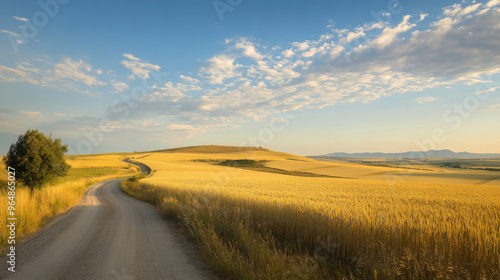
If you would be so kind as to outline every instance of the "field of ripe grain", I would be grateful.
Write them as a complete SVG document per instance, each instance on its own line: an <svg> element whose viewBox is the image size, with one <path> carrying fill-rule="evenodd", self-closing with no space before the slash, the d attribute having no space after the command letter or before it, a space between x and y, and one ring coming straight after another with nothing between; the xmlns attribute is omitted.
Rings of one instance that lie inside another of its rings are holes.
<svg viewBox="0 0 500 280"><path fill-rule="evenodd" d="M94 183L104 180L133 174L137 172L136 167L131 167L120 160L121 156L117 155L103 155L99 156L66 156L67 163L72 166L67 176L60 178L58 182L40 189L36 190L32 193L19 182L16 181L15 213L17 218L16 235L18 241L40 229L49 219L57 215L65 212L80 201L81 197L88 186ZM7 216L8 202L6 185L7 173L2 160L0 174L0 219L6 220ZM0 229L0 251L7 247L8 228L4 227Z"/></svg>
<svg viewBox="0 0 500 280"><path fill-rule="evenodd" d="M378 180L392 182L390 181L441 183L466 184L484 184L500 186L500 173L485 170L475 169L463 169L439 167L434 165L388 165L366 164L336 161L309 161L311 162L279 159L277 160L272 160L265 165L267 166L287 170L316 173L325 175L350 177L359 179ZM487 164L488 161L481 161Z"/></svg>
<svg viewBox="0 0 500 280"><path fill-rule="evenodd" d="M372 279L492 279L500 278L500 190L498 186L436 183L412 181L397 181L303 177L267 173L220 166L194 160L199 159L246 159L265 160L284 169L289 168L291 163L306 164L308 173L318 167L322 168L324 163L293 155L263 150L234 153L198 153L184 150L172 153L151 153L138 156L138 160L150 166L155 172L152 177L141 180L139 184L127 183L122 187L132 195L156 203L169 217L177 217L188 231L197 239L206 258L222 273L236 279L323 279L327 278ZM338 175L348 176L360 171L351 166L351 173Z"/></svg>

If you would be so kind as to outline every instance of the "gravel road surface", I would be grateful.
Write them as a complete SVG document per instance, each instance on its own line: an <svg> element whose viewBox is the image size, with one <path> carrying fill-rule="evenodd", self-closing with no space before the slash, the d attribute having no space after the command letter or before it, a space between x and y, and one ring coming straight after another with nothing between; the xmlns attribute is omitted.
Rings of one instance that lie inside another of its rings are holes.
<svg viewBox="0 0 500 280"><path fill-rule="evenodd" d="M47 279L113 279L117 280L148 279L218 279L205 265L194 247L178 229L173 222L164 221L156 211L147 203L134 199L123 192L120 187L120 179L112 179L95 184L88 188L80 203L65 214L57 218L48 226L21 245L16 246L16 273L7 270L7 256L1 257L0 279L42 280Z"/></svg>

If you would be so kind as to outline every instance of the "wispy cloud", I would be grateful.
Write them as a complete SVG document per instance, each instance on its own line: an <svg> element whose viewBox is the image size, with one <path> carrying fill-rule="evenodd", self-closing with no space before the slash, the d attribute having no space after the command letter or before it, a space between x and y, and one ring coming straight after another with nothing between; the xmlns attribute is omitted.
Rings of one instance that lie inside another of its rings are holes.
<svg viewBox="0 0 500 280"><path fill-rule="evenodd" d="M123 56L128 59L130 60L139 61L140 59L131 54L124 53Z"/></svg>
<svg viewBox="0 0 500 280"><path fill-rule="evenodd" d="M293 57L292 56L296 53L290 49L288 49L284 51L283 50L282 55L287 58Z"/></svg>
<svg viewBox="0 0 500 280"><path fill-rule="evenodd" d="M27 71L23 69L19 69L19 68L23 68L18 65L18 69L0 65L0 81L7 82L25 82L33 84L40 84L37 79L33 77L32 72L37 73L35 72L39 69L33 68L30 70L32 71Z"/></svg>
<svg viewBox="0 0 500 280"><path fill-rule="evenodd" d="M178 124L171 124L167 126L169 128L167 129L174 130L191 130L195 129L192 125Z"/></svg>
<svg viewBox="0 0 500 280"><path fill-rule="evenodd" d="M394 27L386 26L382 31L374 40L370 42L369 46L372 46L379 49L387 47L394 43L397 39L399 34L403 33L417 26L417 24L410 22L411 16L409 15L405 15L401 23Z"/></svg>
<svg viewBox="0 0 500 280"><path fill-rule="evenodd" d="M32 118L38 117L36 118L44 117L44 115L43 114L39 112L29 111L21 111L19 112L23 114L27 117Z"/></svg>
<svg viewBox="0 0 500 280"><path fill-rule="evenodd" d="M413 101L419 104L421 104L431 102L437 100L437 98L428 96L429 97L421 97L413 99Z"/></svg>
<svg viewBox="0 0 500 280"><path fill-rule="evenodd" d="M26 59L17 63L16 68L0 65L0 81L7 82L29 83L44 87L50 87L62 91L79 92L90 95L96 95L100 93L98 90L111 83L108 81L104 81L98 78L97 75L102 75L103 71L100 69L95 70L90 64L80 59L76 60L65 56L62 60L54 63L49 60L32 58ZM121 88L125 87L121 84Z"/></svg>
<svg viewBox="0 0 500 280"><path fill-rule="evenodd" d="M247 57L254 59L257 61L259 61L264 58L264 54L263 56L257 49L255 43L251 41L246 38L240 38L235 42L234 47L237 49L242 50L242 54ZM230 42L230 40L226 40L226 44Z"/></svg>
<svg viewBox="0 0 500 280"><path fill-rule="evenodd" d="M0 32L2 33L9 34L16 37L20 37L23 35L7 30L1 30Z"/></svg>
<svg viewBox="0 0 500 280"><path fill-rule="evenodd" d="M23 17L13 16L12 18L19 21L26 22L30 20L28 19Z"/></svg>
<svg viewBox="0 0 500 280"><path fill-rule="evenodd" d="M115 92L122 92L126 89L130 87L124 82L120 81L114 81L112 84L115 90Z"/></svg>
<svg viewBox="0 0 500 280"><path fill-rule="evenodd" d="M76 61L66 56L62 61L54 66L53 75L50 79L57 80L61 80L63 79L80 83L82 83L88 86L103 86L107 83L100 81L97 77L93 75L93 69L91 65L81 60ZM69 88L73 86L72 84L68 84Z"/></svg>
<svg viewBox="0 0 500 280"><path fill-rule="evenodd" d="M500 104L494 104L496 105L491 105L486 107L481 110L483 111L500 111Z"/></svg>
<svg viewBox="0 0 500 280"><path fill-rule="evenodd" d="M221 54L212 57L206 61L206 66L201 68L201 71L210 84L222 84L225 80L241 76L241 72L236 70L242 65L235 64L236 58L229 55Z"/></svg>
<svg viewBox="0 0 500 280"><path fill-rule="evenodd" d="M198 84L200 81L199 80L188 76L180 75L180 78L186 82L192 84Z"/></svg>
<svg viewBox="0 0 500 280"><path fill-rule="evenodd" d="M152 71L158 71L162 68L160 66L140 60L140 59L130 54L123 54L123 56L128 59L121 62L123 66L124 66L131 71L133 75L132 74L131 78L135 79L136 77L142 79L147 79L150 77L149 74Z"/></svg>
<svg viewBox="0 0 500 280"><path fill-rule="evenodd" d="M23 36L20 34L7 30L1 30L0 32L3 33L7 34L11 36L13 36L12 37L16 43L22 45L20 44L25 44L27 41L27 39Z"/></svg>
<svg viewBox="0 0 500 280"><path fill-rule="evenodd" d="M481 94L486 93L493 92L499 89L500 89L500 87L494 87L484 90L476 92L474 93L477 94Z"/></svg>

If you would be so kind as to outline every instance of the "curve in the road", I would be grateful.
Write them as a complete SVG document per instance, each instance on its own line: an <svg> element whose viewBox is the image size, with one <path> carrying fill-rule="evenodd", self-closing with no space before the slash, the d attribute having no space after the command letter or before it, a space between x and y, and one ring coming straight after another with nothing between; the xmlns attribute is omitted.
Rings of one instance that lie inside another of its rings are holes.
<svg viewBox="0 0 500 280"><path fill-rule="evenodd" d="M127 158L123 160L124 162L138 166L141 170L141 174L147 175L151 174L151 170L152 171L150 167L140 162L135 161L131 161L133 160Z"/></svg>

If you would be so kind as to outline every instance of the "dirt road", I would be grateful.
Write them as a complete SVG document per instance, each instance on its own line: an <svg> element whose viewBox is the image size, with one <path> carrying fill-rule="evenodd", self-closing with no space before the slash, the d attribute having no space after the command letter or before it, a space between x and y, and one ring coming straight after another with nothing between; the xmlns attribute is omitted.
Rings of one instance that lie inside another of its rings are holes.
<svg viewBox="0 0 500 280"><path fill-rule="evenodd" d="M120 189L120 178L96 183L86 191L79 205L75 207L25 243L16 248L16 273L7 270L7 257L1 257L0 279L21 279L25 280L36 279L112 279L116 280L147 279L217 279L204 265L196 251L174 225L165 223L153 208L148 204L130 197Z"/></svg>

